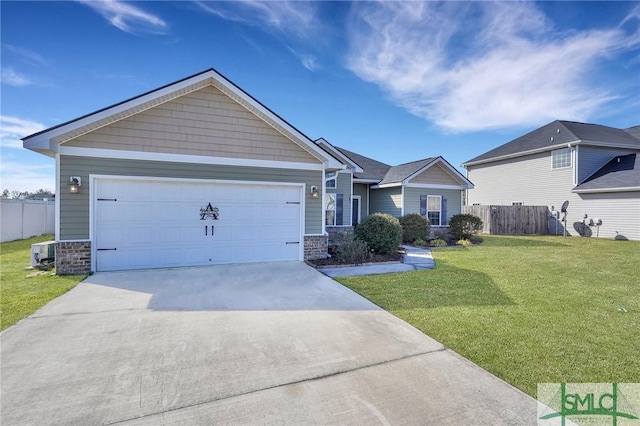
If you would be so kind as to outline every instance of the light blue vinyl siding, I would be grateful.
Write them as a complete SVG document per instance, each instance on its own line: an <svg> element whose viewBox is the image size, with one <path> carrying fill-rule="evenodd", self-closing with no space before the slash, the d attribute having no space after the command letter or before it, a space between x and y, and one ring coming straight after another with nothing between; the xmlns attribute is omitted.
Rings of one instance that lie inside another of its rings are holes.
<svg viewBox="0 0 640 426"><path fill-rule="evenodd" d="M405 215L415 213L420 214L420 195L439 196L447 200L446 205L446 217L442 217L442 225L447 225L450 219L453 215L460 214L462 209L461 202L461 190L438 189L420 188L404 188Z"/></svg>
<svg viewBox="0 0 640 426"><path fill-rule="evenodd" d="M399 218L402 214L402 188L398 186L398 187L375 189L370 190L370 214L377 213L387 213Z"/></svg>
<svg viewBox="0 0 640 426"><path fill-rule="evenodd" d="M311 185L322 187L322 172L313 170L276 169L184 163L99 158L72 156L60 156L60 186L62 190L57 194L60 205L60 240L88 239L90 222L89 211L89 175L141 176L194 179L229 180L266 182L305 183L305 234L320 234L322 230L322 197L314 199L309 196L309 189ZM69 194L67 187L69 176L81 176L82 184L79 194Z"/></svg>

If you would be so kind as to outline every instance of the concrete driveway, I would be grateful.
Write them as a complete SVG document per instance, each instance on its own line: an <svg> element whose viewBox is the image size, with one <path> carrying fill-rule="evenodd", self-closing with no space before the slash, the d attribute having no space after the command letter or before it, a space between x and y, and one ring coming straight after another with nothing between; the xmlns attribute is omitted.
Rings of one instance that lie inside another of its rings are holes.
<svg viewBox="0 0 640 426"><path fill-rule="evenodd" d="M301 262L286 262L94 274L74 289L1 334L1 424L6 425L41 424L124 424L128 425L205 424L536 424L536 401L449 350L422 333Z"/></svg>

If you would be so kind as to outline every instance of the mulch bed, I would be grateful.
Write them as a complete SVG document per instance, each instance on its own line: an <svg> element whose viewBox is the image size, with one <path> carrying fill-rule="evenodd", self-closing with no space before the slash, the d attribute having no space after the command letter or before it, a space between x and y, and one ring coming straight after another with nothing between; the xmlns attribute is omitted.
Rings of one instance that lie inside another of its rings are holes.
<svg viewBox="0 0 640 426"><path fill-rule="evenodd" d="M373 254L369 260L364 263L376 263L393 262L402 261L404 252L398 252L389 255L385 255ZM322 259L308 260L307 262L317 267L344 265L340 263L334 258L330 257Z"/></svg>

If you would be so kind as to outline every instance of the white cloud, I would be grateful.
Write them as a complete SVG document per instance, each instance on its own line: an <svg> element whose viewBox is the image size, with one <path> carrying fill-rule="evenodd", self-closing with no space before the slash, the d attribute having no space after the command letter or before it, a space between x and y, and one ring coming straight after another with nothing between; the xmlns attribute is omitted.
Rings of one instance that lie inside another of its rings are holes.
<svg viewBox="0 0 640 426"><path fill-rule="evenodd" d="M311 54L300 53L292 48L288 48L301 63L304 67L310 71L314 72L321 68L317 57Z"/></svg>
<svg viewBox="0 0 640 426"><path fill-rule="evenodd" d="M130 33L143 32L164 33L167 27L167 23L159 17L144 11L138 7L116 0L77 0L77 1L90 7L100 14L114 26L123 31Z"/></svg>
<svg viewBox="0 0 640 426"><path fill-rule="evenodd" d="M243 22L263 29L268 28L303 39L310 37L320 22L316 19L314 2L298 1L273 1L251 0L241 0L237 1L226 1L206 2L202 1L196 2L203 10L227 20Z"/></svg>
<svg viewBox="0 0 640 426"><path fill-rule="evenodd" d="M1 47L5 50L14 54L23 60L31 65L44 66L48 64L47 60L41 55L33 51L20 47L8 44L5 44Z"/></svg>
<svg viewBox="0 0 640 426"><path fill-rule="evenodd" d="M0 188L10 190L35 192L39 189L55 190L55 161L52 159L48 159L43 156L37 163L31 162L29 164L18 162L2 161L2 169L0 175L1 181Z"/></svg>
<svg viewBox="0 0 640 426"><path fill-rule="evenodd" d="M2 84L18 87L32 85L33 83L30 78L29 78L23 74L17 72L13 69L8 67L3 67L1 70L1 76Z"/></svg>
<svg viewBox="0 0 640 426"><path fill-rule="evenodd" d="M364 80L379 85L397 104L445 129L452 131L468 131L538 124L557 119L586 120L615 96L593 85L587 77L602 58L609 57L633 38L619 28L595 31L575 31L569 34L554 34L552 25L533 2L399 2L377 3L363 2L354 4L349 25L350 46L347 67Z"/></svg>
<svg viewBox="0 0 640 426"><path fill-rule="evenodd" d="M0 115L0 146L3 148L22 148L22 142L20 139L24 137L43 130L45 126L37 122L16 117Z"/></svg>
<svg viewBox="0 0 640 426"><path fill-rule="evenodd" d="M317 16L317 6L314 2L302 1L275 1L253 0L241 0L237 1L196 2L202 10L226 20L240 22L273 33L283 35L290 41L311 42L316 43L324 38L319 34L326 29ZM289 48L305 68L311 71L317 71L320 67L317 56Z"/></svg>

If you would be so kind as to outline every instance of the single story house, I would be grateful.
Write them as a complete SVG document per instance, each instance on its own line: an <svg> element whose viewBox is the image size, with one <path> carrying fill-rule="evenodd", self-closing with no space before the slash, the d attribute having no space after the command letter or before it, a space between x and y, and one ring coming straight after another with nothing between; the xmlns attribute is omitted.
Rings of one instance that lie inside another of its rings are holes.
<svg viewBox="0 0 640 426"><path fill-rule="evenodd" d="M400 215L417 212L428 217L434 226L445 226L450 216L460 212L463 192L473 185L440 156L393 167L335 147L321 138L315 142L214 69L209 70L23 138L24 147L56 159L56 267L59 274L232 263L312 259L326 256L329 229L356 225L363 216L377 211Z"/></svg>
<svg viewBox="0 0 640 426"><path fill-rule="evenodd" d="M610 238L640 240L640 126L622 129L601 125L557 120L478 156L464 163L468 178L473 180L475 188L469 190L467 198L469 204L490 205L535 205L548 206L551 219L549 228L551 233L562 233L566 230L559 220L562 216L561 207L568 200L566 231L571 235L583 235Z"/></svg>

